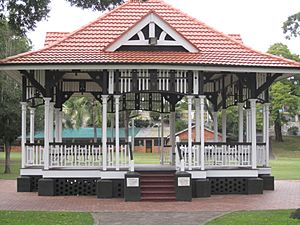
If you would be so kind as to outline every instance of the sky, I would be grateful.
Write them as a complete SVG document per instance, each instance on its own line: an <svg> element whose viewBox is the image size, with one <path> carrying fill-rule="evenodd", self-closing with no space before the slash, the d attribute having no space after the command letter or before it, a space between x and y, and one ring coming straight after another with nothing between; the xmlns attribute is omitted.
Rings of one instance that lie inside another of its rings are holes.
<svg viewBox="0 0 300 225"><path fill-rule="evenodd" d="M286 44L293 53L300 55L300 39L285 40L282 28L283 22L286 21L287 17L300 11L300 0L164 0L175 7L192 16L212 27L224 33L231 34L241 34L243 40L246 45L262 52L266 52L272 44L280 42ZM29 37L32 41L35 49L43 48L45 35L47 31L70 32L75 30L99 17L103 13L89 10L82 10L75 7L71 7L65 0L51 0L51 11L48 19L38 23L35 31L29 33Z"/></svg>

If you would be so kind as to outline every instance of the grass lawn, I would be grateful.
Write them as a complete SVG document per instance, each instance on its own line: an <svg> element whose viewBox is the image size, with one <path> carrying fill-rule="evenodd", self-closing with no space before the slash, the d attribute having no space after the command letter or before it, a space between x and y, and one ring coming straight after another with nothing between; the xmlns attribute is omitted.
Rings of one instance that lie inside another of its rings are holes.
<svg viewBox="0 0 300 225"><path fill-rule="evenodd" d="M300 220L296 219L293 219L289 218L290 214L295 210L271 210L267 211L248 211L236 212L225 215L210 222L205 225L287 225L300 224Z"/></svg>
<svg viewBox="0 0 300 225"><path fill-rule="evenodd" d="M12 152L11 155L11 174L4 174L4 164L5 156L4 152L0 152L0 179L15 179L19 176L21 164L21 153L17 152Z"/></svg>
<svg viewBox="0 0 300 225"><path fill-rule="evenodd" d="M134 155L134 160L135 164L159 164L160 162L160 154L158 153L147 153L135 152Z"/></svg>
<svg viewBox="0 0 300 225"><path fill-rule="evenodd" d="M0 224L3 225L55 225L66 225L70 224L75 225L93 225L93 220L91 213L58 212L31 212L9 211L0 211Z"/></svg>
<svg viewBox="0 0 300 225"><path fill-rule="evenodd" d="M270 161L270 164L272 168L272 173L275 177L276 179L291 180L300 180L300 137L295 137L289 136L291 137L284 137L284 142L278 142L272 141L273 152L276 158L275 159Z"/></svg>

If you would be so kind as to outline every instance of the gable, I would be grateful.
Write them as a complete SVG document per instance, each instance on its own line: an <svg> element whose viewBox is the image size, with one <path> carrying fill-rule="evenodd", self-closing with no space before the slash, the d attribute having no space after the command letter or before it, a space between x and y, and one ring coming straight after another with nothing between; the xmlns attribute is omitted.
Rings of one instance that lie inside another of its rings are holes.
<svg viewBox="0 0 300 225"><path fill-rule="evenodd" d="M151 12L113 43L108 46L106 50L112 52L120 50L156 50L168 51L169 50L191 52L200 52L197 48L188 41L166 22L162 19L155 13Z"/></svg>

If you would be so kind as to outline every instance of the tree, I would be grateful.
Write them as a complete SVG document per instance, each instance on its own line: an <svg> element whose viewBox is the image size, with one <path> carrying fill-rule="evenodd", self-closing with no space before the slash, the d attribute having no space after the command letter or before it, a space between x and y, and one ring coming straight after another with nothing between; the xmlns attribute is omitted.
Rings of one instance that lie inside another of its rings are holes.
<svg viewBox="0 0 300 225"><path fill-rule="evenodd" d="M5 149L5 173L10 173L10 153L11 145L16 139L20 135L21 113L20 107L21 89L18 83L6 75L0 72L0 128L0 139ZM26 37L17 35L9 26L6 20L0 20L0 58L4 58L15 54L25 52L31 49L30 42Z"/></svg>
<svg viewBox="0 0 300 225"><path fill-rule="evenodd" d="M50 4L51 0L38 0L34 1L22 0L0 0L0 19L7 20L11 28L20 34L23 35L30 31L34 30L36 27L36 23L44 19L47 19L50 11ZM69 0L65 0L73 6L79 7L83 9L91 9L95 11L104 11L110 9L123 2L123 0Z"/></svg>
<svg viewBox="0 0 300 225"><path fill-rule="evenodd" d="M283 124L287 122L284 117L283 113L287 113L293 116L299 109L299 100L296 96L291 94L294 90L298 88L294 82L290 82L287 78L286 80L279 81L272 85L270 91L270 98L272 105L271 112L271 118L274 123L275 137L276 141L283 141L281 128ZM298 55L291 53L287 46L281 43L276 43L269 48L268 53L280 56L297 61L300 61L300 59Z"/></svg>
<svg viewBox="0 0 300 225"><path fill-rule="evenodd" d="M300 12L297 13L288 17L287 22L286 20L283 24L283 31L285 35L286 33L286 38L289 39L293 38L294 37L300 37Z"/></svg>

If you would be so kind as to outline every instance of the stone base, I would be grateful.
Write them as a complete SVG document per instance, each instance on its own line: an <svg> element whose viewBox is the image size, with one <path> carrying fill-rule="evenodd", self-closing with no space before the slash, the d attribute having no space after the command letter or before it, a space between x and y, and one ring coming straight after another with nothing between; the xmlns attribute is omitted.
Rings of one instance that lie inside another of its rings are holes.
<svg viewBox="0 0 300 225"><path fill-rule="evenodd" d="M41 196L55 196L55 180L53 179L47 179L43 178L38 181L38 195Z"/></svg>
<svg viewBox="0 0 300 225"><path fill-rule="evenodd" d="M197 179L199 180L195 180L194 185L195 183L195 197L197 198L210 197L211 195L211 184L209 180L207 179Z"/></svg>
<svg viewBox="0 0 300 225"><path fill-rule="evenodd" d="M247 183L247 194L263 194L263 179L259 178L248 178Z"/></svg>
<svg viewBox="0 0 300 225"><path fill-rule="evenodd" d="M97 198L112 198L113 196L113 182L110 180L98 180L96 186L96 192Z"/></svg>
<svg viewBox="0 0 300 225"><path fill-rule="evenodd" d="M140 178L140 174L135 172L127 172L129 173L125 174L124 189L124 195L125 201L140 201L141 199L141 195Z"/></svg>
<svg viewBox="0 0 300 225"><path fill-rule="evenodd" d="M176 200L179 201L192 201L192 187L191 174L186 172L178 172L175 174L176 178Z"/></svg>
<svg viewBox="0 0 300 225"><path fill-rule="evenodd" d="M18 177L17 180L17 192L31 192L32 190L32 179L31 177L23 176L22 177Z"/></svg>
<svg viewBox="0 0 300 225"><path fill-rule="evenodd" d="M258 176L262 179L263 179L263 186L264 190L274 190L274 176L268 175L262 175Z"/></svg>

